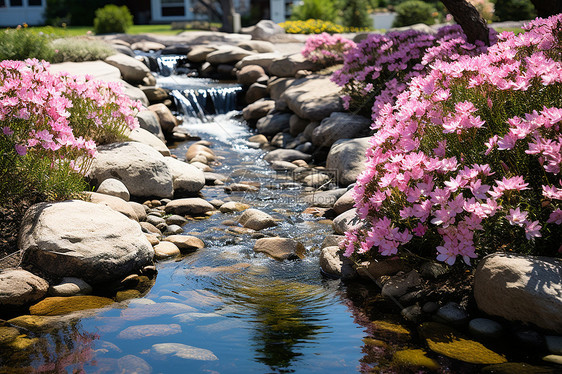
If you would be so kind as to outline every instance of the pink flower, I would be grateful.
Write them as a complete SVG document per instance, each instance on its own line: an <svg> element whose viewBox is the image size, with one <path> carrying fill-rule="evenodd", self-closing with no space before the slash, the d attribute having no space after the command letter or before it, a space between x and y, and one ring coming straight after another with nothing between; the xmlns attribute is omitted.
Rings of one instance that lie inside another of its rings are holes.
<svg viewBox="0 0 562 374"><path fill-rule="evenodd" d="M516 225L522 227L526 224L528 212L523 211L522 213L519 208L518 206L516 209L511 209L509 210L509 214L504 217L509 221L510 225Z"/></svg>
<svg viewBox="0 0 562 374"><path fill-rule="evenodd" d="M528 240L532 240L537 237L542 237L542 235L539 230L543 227L539 225L539 221L533 221L532 223L528 223L525 227L525 233L526 237Z"/></svg>
<svg viewBox="0 0 562 374"><path fill-rule="evenodd" d="M14 132L10 127L6 126L4 126L3 129L3 134L9 136L13 135L14 133Z"/></svg>
<svg viewBox="0 0 562 374"><path fill-rule="evenodd" d="M15 148L16 152L21 156L23 156L27 153L27 149L26 146L17 144L16 143Z"/></svg>

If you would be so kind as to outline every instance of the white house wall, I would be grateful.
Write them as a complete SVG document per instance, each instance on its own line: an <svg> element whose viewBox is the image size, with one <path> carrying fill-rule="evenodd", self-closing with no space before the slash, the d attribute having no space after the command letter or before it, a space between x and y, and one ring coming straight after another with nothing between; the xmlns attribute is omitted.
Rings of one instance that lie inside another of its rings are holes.
<svg viewBox="0 0 562 374"><path fill-rule="evenodd" d="M11 27L24 24L25 23L29 25L40 25L44 24L44 14L46 6L46 0L43 0L41 6L34 6L30 7L28 4L28 0L23 0L22 6L14 7L10 6L10 0L5 0L6 7L0 7L0 26Z"/></svg>

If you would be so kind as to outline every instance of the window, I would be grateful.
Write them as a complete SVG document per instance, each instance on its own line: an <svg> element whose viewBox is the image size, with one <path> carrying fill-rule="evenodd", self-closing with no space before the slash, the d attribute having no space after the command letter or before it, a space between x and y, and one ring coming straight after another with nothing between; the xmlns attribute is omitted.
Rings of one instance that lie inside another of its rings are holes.
<svg viewBox="0 0 562 374"><path fill-rule="evenodd" d="M10 6L15 7L20 7L24 4L22 4L22 0L11 0L10 2Z"/></svg>
<svg viewBox="0 0 562 374"><path fill-rule="evenodd" d="M28 5L31 6L42 6L42 0L28 0Z"/></svg>
<svg viewBox="0 0 562 374"><path fill-rule="evenodd" d="M5 0L0 0L0 8L5 7L6 7L6 5Z"/></svg>
<svg viewBox="0 0 562 374"><path fill-rule="evenodd" d="M173 16L185 16L185 5L183 0L161 0L162 7L161 8L162 12L162 16L166 17Z"/></svg>

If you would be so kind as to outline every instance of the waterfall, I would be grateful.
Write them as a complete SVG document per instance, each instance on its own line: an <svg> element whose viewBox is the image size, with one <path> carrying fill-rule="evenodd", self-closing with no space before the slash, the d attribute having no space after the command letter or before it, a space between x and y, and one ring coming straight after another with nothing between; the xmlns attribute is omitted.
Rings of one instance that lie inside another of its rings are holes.
<svg viewBox="0 0 562 374"><path fill-rule="evenodd" d="M178 61L185 58L184 56L168 55L161 55L156 58L157 63L158 67L158 73L163 76L169 76L176 72L176 68L178 65Z"/></svg>
<svg viewBox="0 0 562 374"><path fill-rule="evenodd" d="M236 98L237 94L242 88L238 85L228 85L224 84L204 89L199 88L175 89L171 91L171 95L176 101L179 110L185 115L189 117L195 117L200 119L205 122L208 115L219 114L225 114L236 109Z"/></svg>

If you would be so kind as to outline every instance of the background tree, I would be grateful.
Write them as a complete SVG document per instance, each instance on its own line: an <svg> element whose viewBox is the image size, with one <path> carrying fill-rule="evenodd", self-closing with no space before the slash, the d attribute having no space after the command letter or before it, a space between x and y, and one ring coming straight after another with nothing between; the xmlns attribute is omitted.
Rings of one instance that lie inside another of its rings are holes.
<svg viewBox="0 0 562 374"><path fill-rule="evenodd" d="M536 10L539 17L545 18L555 14L562 13L562 0L531 0Z"/></svg>
<svg viewBox="0 0 562 374"><path fill-rule="evenodd" d="M530 0L496 0L495 7L495 18L499 21L522 20L530 20L536 18L536 12L533 5Z"/></svg>
<svg viewBox="0 0 562 374"><path fill-rule="evenodd" d="M344 0L339 2L339 6L342 11L342 22L344 26L351 27L372 27L372 21L369 15L368 11L371 6L368 0Z"/></svg>
<svg viewBox="0 0 562 374"><path fill-rule="evenodd" d="M291 18L293 20L298 20L319 19L321 20L335 22L336 18L336 12L334 4L331 0L304 0L304 2L300 5L293 7Z"/></svg>

